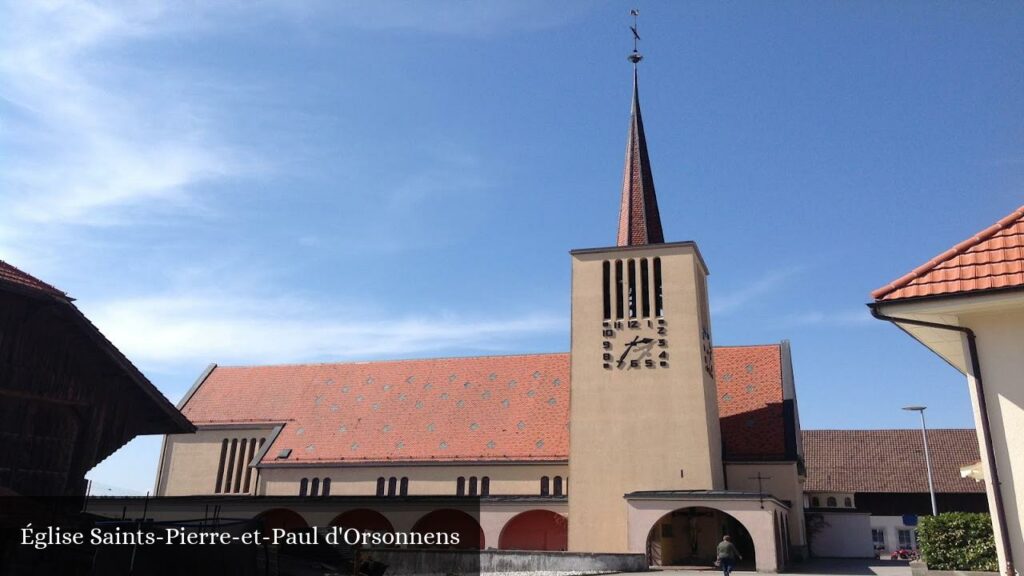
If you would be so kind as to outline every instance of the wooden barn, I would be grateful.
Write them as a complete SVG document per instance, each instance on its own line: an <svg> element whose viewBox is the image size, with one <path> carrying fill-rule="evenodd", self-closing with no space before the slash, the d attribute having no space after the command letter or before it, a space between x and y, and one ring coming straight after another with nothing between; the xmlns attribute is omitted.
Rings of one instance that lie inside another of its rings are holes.
<svg viewBox="0 0 1024 576"><path fill-rule="evenodd" d="M193 432L194 427L147 379L73 304L73 299L60 290L0 260L0 493L13 493L28 496L76 496L85 493L85 473L137 435Z"/></svg>

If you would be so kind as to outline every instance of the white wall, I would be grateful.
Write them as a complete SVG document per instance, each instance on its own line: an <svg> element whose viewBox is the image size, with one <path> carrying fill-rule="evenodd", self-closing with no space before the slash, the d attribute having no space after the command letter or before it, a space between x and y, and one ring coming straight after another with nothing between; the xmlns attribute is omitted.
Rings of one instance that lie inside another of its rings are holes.
<svg viewBox="0 0 1024 576"><path fill-rule="evenodd" d="M885 548L882 552L883 558L899 547L898 530L902 529L911 531L912 535L911 537L916 549L917 543L916 538L913 534L917 527L907 526L903 523L903 516L871 516L871 529L881 529L885 531Z"/></svg>
<svg viewBox="0 0 1024 576"><path fill-rule="evenodd" d="M811 554L816 557L857 558L874 558L874 551L871 536L871 516L867 513L849 513L814 512L823 517L827 524L822 530L810 536L810 546Z"/></svg>

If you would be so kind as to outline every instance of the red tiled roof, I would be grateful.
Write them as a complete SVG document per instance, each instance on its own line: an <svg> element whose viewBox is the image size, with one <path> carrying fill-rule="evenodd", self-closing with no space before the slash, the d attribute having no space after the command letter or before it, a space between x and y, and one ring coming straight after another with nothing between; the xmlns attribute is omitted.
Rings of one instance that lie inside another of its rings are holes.
<svg viewBox="0 0 1024 576"><path fill-rule="evenodd" d="M656 196L639 102L637 77L634 70L634 88L630 127L627 142L617 241L617 246L627 246L665 243Z"/></svg>
<svg viewBox="0 0 1024 576"><path fill-rule="evenodd" d="M778 458L785 455L785 431L783 409L781 350L779 345L759 345L761 346L716 347L714 356L722 439L727 458Z"/></svg>
<svg viewBox="0 0 1024 576"><path fill-rule="evenodd" d="M871 296L876 300L887 301L907 298L962 293L1001 288L1024 287L1024 205L993 225L939 255L928 262L889 284L872 292Z"/></svg>
<svg viewBox="0 0 1024 576"><path fill-rule="evenodd" d="M287 463L316 463L412 461L563 461L569 457L569 357L568 353L373 362L215 368L182 407L182 412L196 425L262 423L286 423L263 462L272 463L283 448L293 449ZM782 417L772 420L762 409L777 397L781 401L781 379L778 364L778 346L715 348L715 359L720 371L737 367L737 377L726 386L737 400L726 402L726 412L746 434L726 435L730 450L744 454L781 453ZM754 412L756 434L749 433L744 415L749 410ZM725 417L723 429L733 427ZM774 350L774 366L769 359Z"/></svg>
<svg viewBox="0 0 1024 576"><path fill-rule="evenodd" d="M920 428L892 430L804 430L802 436L807 477L804 490L810 492L928 493L926 465ZM960 467L975 463L980 459L977 434L974 429L934 429L928 431L928 442L935 488L937 493L977 493L986 491L984 484L960 476Z"/></svg>
<svg viewBox="0 0 1024 576"><path fill-rule="evenodd" d="M0 260L0 283L13 284L20 288L24 288L43 293L47 295L56 296L63 298L67 298L66 293L43 281L23 271L12 265Z"/></svg>

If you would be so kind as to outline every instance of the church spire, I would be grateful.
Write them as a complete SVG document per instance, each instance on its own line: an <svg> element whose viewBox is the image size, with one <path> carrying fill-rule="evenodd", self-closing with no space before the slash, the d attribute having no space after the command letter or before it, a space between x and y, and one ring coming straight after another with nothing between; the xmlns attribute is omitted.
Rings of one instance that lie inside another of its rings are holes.
<svg viewBox="0 0 1024 576"><path fill-rule="evenodd" d="M634 49L629 58L634 67L633 91L631 117L625 157L625 165L620 208L617 244L621 246L656 244L665 243L659 213L639 102L637 65L643 57L637 50L636 43L639 38L635 22L631 29L634 36ZM634 10L630 13L636 18L638 12Z"/></svg>

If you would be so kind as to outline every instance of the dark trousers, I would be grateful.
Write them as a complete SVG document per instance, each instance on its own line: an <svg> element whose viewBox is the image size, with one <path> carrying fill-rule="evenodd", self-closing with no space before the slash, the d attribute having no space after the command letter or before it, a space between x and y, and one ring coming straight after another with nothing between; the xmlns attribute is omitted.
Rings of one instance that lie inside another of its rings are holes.
<svg viewBox="0 0 1024 576"><path fill-rule="evenodd" d="M733 570L735 563L734 559L730 558L721 558L720 561L721 568L723 572L723 576L730 576Z"/></svg>

